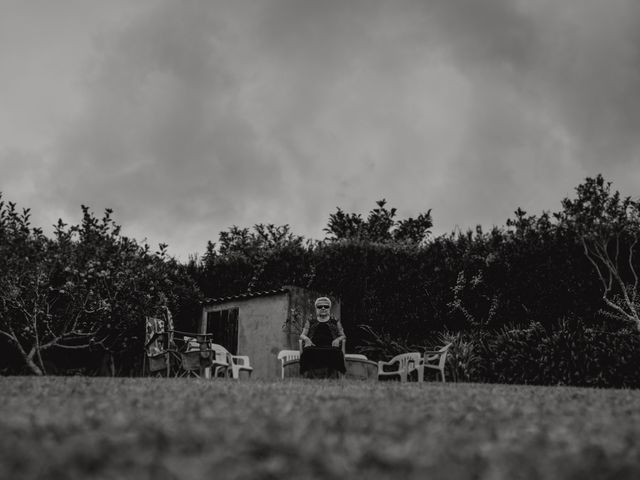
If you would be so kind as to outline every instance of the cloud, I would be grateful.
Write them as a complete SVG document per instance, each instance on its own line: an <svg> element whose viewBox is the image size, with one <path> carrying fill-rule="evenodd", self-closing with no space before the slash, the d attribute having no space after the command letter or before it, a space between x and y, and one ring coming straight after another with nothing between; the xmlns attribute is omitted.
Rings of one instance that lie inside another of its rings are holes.
<svg viewBox="0 0 640 480"><path fill-rule="evenodd" d="M212 216L230 224L248 201L277 195L281 167L260 146L255 129L243 115L238 101L240 84L234 80L235 73L231 67L232 47L223 43L220 38L225 27L207 9L167 4L132 23L114 39L106 43L95 72L86 82L87 107L85 111L59 143L55 168L58 187L49 191L51 200L64 198L70 210L80 204L89 202L96 207L115 207L117 216L138 236L147 230L157 239L164 233L171 240L177 239L196 224L205 229Z"/></svg>
<svg viewBox="0 0 640 480"><path fill-rule="evenodd" d="M559 208L560 200L587 175L603 172L623 191L633 187L638 174L640 103L637 87L640 74L640 4L632 0L588 1L463 0L329 1L272 0L257 2L187 2L160 1L134 12L95 39L80 94L72 103L81 112L54 137L41 175L29 188L47 203L76 216L81 202L96 208L113 207L128 233L155 242L166 241L183 258L217 238L218 232L233 224L248 226L259 222L290 223L294 231L317 239L334 207L365 213L383 196L405 217L432 209L437 233L481 224L502 224L518 205L532 212ZM55 178L52 186L41 178Z"/></svg>

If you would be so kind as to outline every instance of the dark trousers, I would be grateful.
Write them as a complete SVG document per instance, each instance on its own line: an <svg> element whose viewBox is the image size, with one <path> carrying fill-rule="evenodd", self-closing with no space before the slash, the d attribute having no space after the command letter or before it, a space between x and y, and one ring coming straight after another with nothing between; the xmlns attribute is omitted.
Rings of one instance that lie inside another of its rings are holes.
<svg viewBox="0 0 640 480"><path fill-rule="evenodd" d="M302 352L300 360L300 374L303 376L316 376L320 371L325 370L328 376L332 376L335 372L346 373L346 368L344 356L342 350L337 347L323 347L314 346L310 347L305 347Z"/></svg>

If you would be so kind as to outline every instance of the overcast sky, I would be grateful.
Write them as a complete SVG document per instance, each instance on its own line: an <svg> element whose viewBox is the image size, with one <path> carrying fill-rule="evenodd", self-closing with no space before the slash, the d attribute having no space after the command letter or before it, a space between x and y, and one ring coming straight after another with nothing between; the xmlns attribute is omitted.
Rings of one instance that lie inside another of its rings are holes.
<svg viewBox="0 0 640 480"><path fill-rule="evenodd" d="M231 225L250 226L256 223L290 224L295 233L321 239L329 216L337 207L365 214L383 197L404 218L432 209L436 234L480 225L503 225L518 206L532 213L560 210L560 201L587 177L601 173L626 195L637 197L640 183L640 2L636 0L274 0L246 1L108 0L0 0L0 189L6 199L32 209L35 224L48 227L59 218L77 224L84 203L100 214L109 206L126 234L153 245L168 242L170 254L184 260Z"/></svg>

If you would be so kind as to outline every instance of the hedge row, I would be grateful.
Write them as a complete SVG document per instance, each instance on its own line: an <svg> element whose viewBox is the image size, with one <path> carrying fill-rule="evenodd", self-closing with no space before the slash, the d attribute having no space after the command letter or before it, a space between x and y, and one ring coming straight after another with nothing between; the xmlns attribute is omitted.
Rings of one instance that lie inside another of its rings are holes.
<svg viewBox="0 0 640 480"><path fill-rule="evenodd" d="M578 321L561 321L557 327L546 331L539 322L526 329L506 329L494 334L469 334L453 336L454 346L448 364L451 378L465 381L516 384L585 386L594 387L640 388L640 371L637 367L640 363L640 335L637 331L625 330L610 332L588 328Z"/></svg>

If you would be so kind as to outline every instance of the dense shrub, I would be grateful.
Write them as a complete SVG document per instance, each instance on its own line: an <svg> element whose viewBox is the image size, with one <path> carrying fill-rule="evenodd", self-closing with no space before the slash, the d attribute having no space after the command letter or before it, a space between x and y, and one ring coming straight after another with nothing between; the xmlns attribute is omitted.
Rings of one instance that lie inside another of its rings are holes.
<svg viewBox="0 0 640 480"><path fill-rule="evenodd" d="M505 329L493 336L484 335L475 339L477 351L482 358L481 363L486 366L471 380L501 383L546 385L562 385L604 387L640 387L640 373L636 367L640 361L640 333L626 329L616 332L609 332L584 327L583 322L564 320L548 332L538 322L525 329Z"/></svg>

